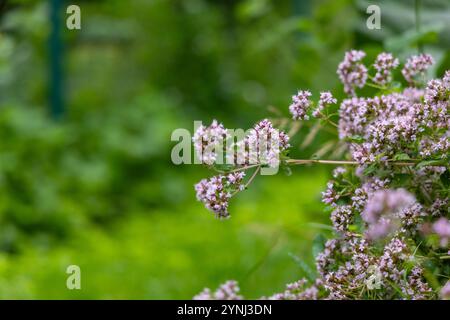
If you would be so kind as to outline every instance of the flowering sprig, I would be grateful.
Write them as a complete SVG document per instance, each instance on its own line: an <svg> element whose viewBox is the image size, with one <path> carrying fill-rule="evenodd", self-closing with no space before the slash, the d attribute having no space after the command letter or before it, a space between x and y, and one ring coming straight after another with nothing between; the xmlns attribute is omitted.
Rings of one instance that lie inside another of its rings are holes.
<svg viewBox="0 0 450 320"><path fill-rule="evenodd" d="M338 165L321 198L328 209L335 237L327 241L322 252L316 256L317 280L310 282L302 279L287 286L284 292L270 296L271 299L413 299L450 298L450 268L446 264L450 258L450 163L450 71L446 71L443 77L424 82L425 73L433 61L432 57L424 54L409 58L401 71L410 87L394 89L392 72L400 63L391 53L379 53L374 63L375 75L371 76L362 62L365 52L353 50L346 54L337 72L349 97L340 102L337 114L328 109L338 102L329 91L321 92L316 104L310 91L302 90L295 95L289 108L294 126L296 121L304 121L314 118L324 124L337 128L338 144L346 147L346 152L341 159L294 159L289 157L290 139L286 133L276 129L271 121L263 120L254 127L252 132L232 147L231 166L224 169L219 176L203 180L196 187L198 199L219 218L229 217L228 208L230 198L250 185L260 170L269 167L319 164ZM203 128L198 136L207 135L214 147L218 138L227 136L226 129L214 122L211 129ZM372 97L356 97L357 90L366 85L380 90ZM207 290L197 297L221 299ZM253 170L251 177L244 183L244 173ZM195 148L203 150L209 144L197 143ZM228 296L242 298L231 289ZM216 159L214 155L208 155L207 159ZM425 270L432 265L435 270ZM267 137L275 138L269 143ZM252 157L251 149L256 152Z"/></svg>
<svg viewBox="0 0 450 320"><path fill-rule="evenodd" d="M311 92L307 91L298 91L297 95L292 96L292 103L289 107L289 110L292 115L294 120L307 120L310 118L307 114L308 111L311 106L311 102L309 98L311 97Z"/></svg>
<svg viewBox="0 0 450 320"><path fill-rule="evenodd" d="M368 77L367 68L361 62L366 55L363 51L351 50L345 54L344 60L339 64L338 68L337 73L341 81L344 85L344 92L350 95L354 95L356 87L360 88L364 87Z"/></svg>
<svg viewBox="0 0 450 320"><path fill-rule="evenodd" d="M402 68L402 73L405 78L410 85L415 85L417 77L421 76L423 77L428 68L435 62L431 55L425 54L421 54L419 55L413 56L408 59L403 69Z"/></svg>
<svg viewBox="0 0 450 320"><path fill-rule="evenodd" d="M213 120L210 126L207 127L202 125L197 129L192 138L197 157L199 158L201 162L208 165L212 165L216 162L219 149L223 147L224 142L229 136L227 131L222 124L217 121L218 120Z"/></svg>
<svg viewBox="0 0 450 320"><path fill-rule="evenodd" d="M399 60L396 58L394 58L392 54L383 52L378 55L373 65L377 72L373 78L373 81L377 84L381 86L385 86L392 81L392 76L391 74L392 70L396 68L399 64Z"/></svg>

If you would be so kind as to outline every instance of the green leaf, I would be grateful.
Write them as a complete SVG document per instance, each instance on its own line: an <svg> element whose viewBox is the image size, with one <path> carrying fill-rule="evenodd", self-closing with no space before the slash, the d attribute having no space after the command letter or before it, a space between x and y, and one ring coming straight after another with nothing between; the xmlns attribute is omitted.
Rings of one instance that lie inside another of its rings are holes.
<svg viewBox="0 0 450 320"><path fill-rule="evenodd" d="M377 164L375 163L373 163L368 166L368 167L364 169L364 174L366 175L370 175L375 172L377 168Z"/></svg>
<svg viewBox="0 0 450 320"><path fill-rule="evenodd" d="M406 48L416 47L418 43L426 44L424 43L434 43L438 41L438 33L444 29L444 25L440 23L422 29L421 31L417 32L417 30L409 30L398 36L389 38L385 42L385 46L387 50L396 53L400 52Z"/></svg>
<svg viewBox="0 0 450 320"><path fill-rule="evenodd" d="M312 253L314 257L315 258L316 258L318 254L324 250L326 240L327 240L323 234L319 234L314 238L312 246Z"/></svg>
<svg viewBox="0 0 450 320"><path fill-rule="evenodd" d="M354 135L350 137L348 137L347 136L346 141L351 142L361 143L365 141L365 140L362 136L358 135Z"/></svg>
<svg viewBox="0 0 450 320"><path fill-rule="evenodd" d="M393 160L397 160L395 161L401 160L399 161L405 160L409 160L411 159L408 154L404 153L399 153L401 154L396 154L393 158Z"/></svg>
<svg viewBox="0 0 450 320"><path fill-rule="evenodd" d="M445 187L450 188L450 174L449 170L446 170L445 172L440 175L440 179L442 183Z"/></svg>
<svg viewBox="0 0 450 320"><path fill-rule="evenodd" d="M417 164L416 168L421 168L427 166L444 165L446 164L444 160L440 159L442 160L430 160L422 161Z"/></svg>
<svg viewBox="0 0 450 320"><path fill-rule="evenodd" d="M299 257L291 253L289 253L289 256L294 259L294 260L300 268L305 274L310 281L314 280L316 277L316 275L312 268Z"/></svg>
<svg viewBox="0 0 450 320"><path fill-rule="evenodd" d="M394 175L394 179L393 179L396 186L399 187L407 185L411 178L411 175L409 174L403 173L399 173Z"/></svg>
<svg viewBox="0 0 450 320"><path fill-rule="evenodd" d="M228 171L234 169L235 166L230 164L215 164L212 166L217 169L223 171Z"/></svg>

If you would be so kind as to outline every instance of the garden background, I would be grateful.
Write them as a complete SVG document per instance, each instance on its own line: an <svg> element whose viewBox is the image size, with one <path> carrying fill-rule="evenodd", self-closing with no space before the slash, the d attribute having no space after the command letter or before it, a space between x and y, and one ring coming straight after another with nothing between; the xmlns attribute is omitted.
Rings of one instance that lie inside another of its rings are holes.
<svg viewBox="0 0 450 320"><path fill-rule="evenodd" d="M347 49L364 49L368 54L365 60L368 65L381 50L388 50L403 59L422 47L437 60L432 73L440 76L450 65L450 3L446 0L351 1L347 0L127 0L64 1L11 0L0 2L0 298L169 299L189 299L206 286L214 288L229 278L238 280L245 297L255 298L282 290L286 284L314 271L314 257L330 233L329 218L319 201L332 167L296 167L292 175L265 176L232 201L230 220L218 221L196 201L193 185L211 172L198 165L173 165L170 158L172 131L177 128L193 129L193 121L219 119L229 128L247 128L262 118L273 115L287 115L291 96L297 89L309 89L316 95L321 90L330 90L340 99L343 95L335 70ZM293 144L299 157L311 157L328 137L308 135L310 128L305 124ZM71 3L81 7L81 30L67 30L65 9ZM81 290L67 290L66 285L66 267L72 263L81 267ZM381 30L368 30L366 9L372 3L381 7ZM55 41L51 6L59 3L61 46Z"/></svg>

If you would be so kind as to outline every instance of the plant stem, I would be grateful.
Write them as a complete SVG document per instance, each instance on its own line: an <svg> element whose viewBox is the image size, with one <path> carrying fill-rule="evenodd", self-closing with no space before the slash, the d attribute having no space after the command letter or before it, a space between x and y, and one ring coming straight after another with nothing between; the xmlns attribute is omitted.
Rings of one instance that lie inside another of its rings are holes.
<svg viewBox="0 0 450 320"><path fill-rule="evenodd" d="M339 127L336 123L329 119L329 116L324 115L320 110L319 113L319 114L322 118L324 120L328 123L337 128L339 128Z"/></svg>
<svg viewBox="0 0 450 320"><path fill-rule="evenodd" d="M373 83L366 82L366 84L367 86L375 88L381 90L387 90L387 87L383 87L375 84Z"/></svg>
<svg viewBox="0 0 450 320"><path fill-rule="evenodd" d="M258 173L261 167L259 165L256 170L255 170L253 174L247 182L244 187L247 188L252 182Z"/></svg>
<svg viewBox="0 0 450 320"><path fill-rule="evenodd" d="M241 167L236 169L234 169L230 171L228 171L228 173L232 173L241 171L249 169L260 166L260 164L253 164L255 165L250 165Z"/></svg>
<svg viewBox="0 0 450 320"><path fill-rule="evenodd" d="M346 164L351 165L355 165L360 164L356 161L336 160L328 160L310 159L290 159L286 161L289 164L297 165L304 164L320 163L323 164L341 164L345 165Z"/></svg>
<svg viewBox="0 0 450 320"><path fill-rule="evenodd" d="M331 160L309 159L290 159L286 161L286 163L292 165L312 164L315 163L323 164L342 165L359 165L360 163L356 161L338 160ZM401 166L414 166L418 163L417 162L409 161L400 161L388 160L392 165Z"/></svg>
<svg viewBox="0 0 450 320"><path fill-rule="evenodd" d="M292 165L317 164L344 165L360 165L360 163L356 161L348 160L333 160L311 159L289 159L284 162L288 165ZM418 159L412 159L408 161L400 161L389 159L391 160L387 160L388 163L395 166L406 167L410 167L415 166L422 160ZM231 173L242 171L253 168L257 167L257 168L249 180L246 186L251 183L261 168L261 164L253 164L255 165L250 165L239 168L226 172ZM442 166L442 164L437 163L435 164L429 164L429 166Z"/></svg>
<svg viewBox="0 0 450 320"><path fill-rule="evenodd" d="M257 175L260 170L261 166L259 165L258 164L256 169L250 178L246 183L244 186L244 190L248 188L248 187L253 181ZM236 190L232 195L233 196L240 192L240 190Z"/></svg>

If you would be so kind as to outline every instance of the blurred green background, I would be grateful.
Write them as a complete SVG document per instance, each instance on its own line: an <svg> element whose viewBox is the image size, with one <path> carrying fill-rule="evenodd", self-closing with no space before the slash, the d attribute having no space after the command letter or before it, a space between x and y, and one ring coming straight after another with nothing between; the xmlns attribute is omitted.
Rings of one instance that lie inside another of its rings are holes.
<svg viewBox="0 0 450 320"><path fill-rule="evenodd" d="M237 279L246 298L255 298L282 290L287 282L314 275L314 255L329 232L328 216L320 202L320 195L330 175L331 167L295 168L293 174L259 177L249 190L232 200L230 220L218 221L195 200L193 184L212 173L200 166L189 165L174 166L170 160L171 132L178 127L193 130L194 119L208 123L215 117L231 128L246 128L275 110L286 116L291 95L299 88L308 88L317 95L320 90L330 90L341 99L342 91L335 70L346 49L356 48L366 50L368 64L383 47L403 59L416 51L418 43L436 58L434 73L440 76L450 63L450 13L448 0L420 0L420 28L416 29L414 0L383 1L309 0L108 0L62 1L59 12L62 48L52 43L51 4L59 1L2 0L0 7L0 298L84 299L189 299L205 286L214 288L225 280ZM295 156L309 157L328 136L317 136L308 148L298 148L308 131L307 125L293 142ZM66 8L70 3L80 5L82 29L70 31L65 28ZM382 30L368 30L366 9L369 4L379 4L382 15ZM73 263L81 267L81 290L67 290L65 269ZM62 73L50 76L55 57L61 59ZM58 87L63 98L58 102Z"/></svg>

